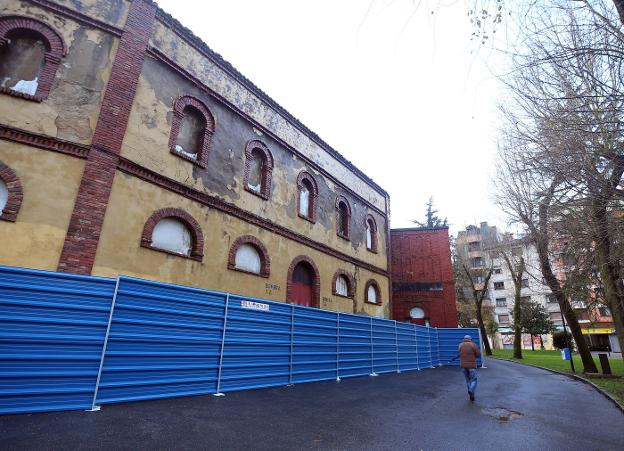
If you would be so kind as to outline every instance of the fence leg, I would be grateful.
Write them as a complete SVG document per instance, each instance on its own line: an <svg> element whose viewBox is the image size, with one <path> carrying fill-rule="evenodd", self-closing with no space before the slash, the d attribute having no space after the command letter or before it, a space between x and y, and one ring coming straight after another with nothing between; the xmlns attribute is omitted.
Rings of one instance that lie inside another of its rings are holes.
<svg viewBox="0 0 624 451"><path fill-rule="evenodd" d="M373 326L372 317L370 317L370 336L371 356L371 371L370 376L378 376L374 369L374 355L373 334Z"/></svg>
<svg viewBox="0 0 624 451"><path fill-rule="evenodd" d="M395 344L397 368L397 373L401 373L400 367L399 356L398 334L397 329L397 322L395 319L394 323L395 335Z"/></svg>
<svg viewBox="0 0 624 451"><path fill-rule="evenodd" d="M289 370L289 382L288 386L293 386L293 370L294 348L294 325L295 309L294 304L291 304L291 317L290 340L290 347Z"/></svg>
<svg viewBox="0 0 624 451"><path fill-rule="evenodd" d="M418 371L420 371L421 370L419 366L419 351L418 346L417 329L415 324L413 324L414 334L416 349L417 370Z"/></svg>
<svg viewBox="0 0 624 451"><path fill-rule="evenodd" d="M218 371L217 386L217 391L213 396L225 396L220 390L220 385L221 379L223 358L225 341L227 324L227 319L229 303L229 292L226 297L223 328L221 344L219 363Z"/></svg>
<svg viewBox="0 0 624 451"><path fill-rule="evenodd" d="M337 334L336 341L337 339L336 346L336 381L340 383L341 380L339 376L339 372L340 360L339 361L340 353L340 312L337 312Z"/></svg>
<svg viewBox="0 0 624 451"><path fill-rule="evenodd" d="M438 367L439 367L443 366L441 361L440 352L440 346L439 331L437 327L436 328L437 346L438 363Z"/></svg>
<svg viewBox="0 0 624 451"><path fill-rule="evenodd" d="M430 368L434 368L432 355L431 344L431 335L430 330L431 332L431 327L427 325L428 335L429 352L430 356Z"/></svg>
<svg viewBox="0 0 624 451"><path fill-rule="evenodd" d="M110 309L108 322L103 344L99 367L97 375L96 382L94 390L91 409L86 411L99 411L101 406L96 406L97 396L99 388L107 346L108 341L111 327L112 323L113 314L120 281L119 277L117 277L116 283Z"/></svg>
<svg viewBox="0 0 624 451"><path fill-rule="evenodd" d="M481 331L479 327L478 330L481 348L481 357L482 363L481 368L487 368L485 365L485 357L484 350L483 339L481 335Z"/></svg>

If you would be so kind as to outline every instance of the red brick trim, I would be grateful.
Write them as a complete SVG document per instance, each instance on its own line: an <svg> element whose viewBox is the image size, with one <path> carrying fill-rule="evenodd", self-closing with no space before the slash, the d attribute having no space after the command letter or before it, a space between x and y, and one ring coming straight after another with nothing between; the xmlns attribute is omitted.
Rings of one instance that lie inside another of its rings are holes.
<svg viewBox="0 0 624 451"><path fill-rule="evenodd" d="M299 173L297 180L297 185L298 189L297 198L297 212L298 216L313 223L317 222L316 221L316 216L318 196L318 187L316 182L313 176L305 171ZM304 186L304 181L307 181L311 188L310 192L309 205L309 209L311 213L309 216L302 215L300 211L300 193Z"/></svg>
<svg viewBox="0 0 624 451"><path fill-rule="evenodd" d="M64 6L47 0L28 0L28 1L62 16L68 17L75 21L109 33L119 37L122 35L123 30L119 28L99 20L93 18Z"/></svg>
<svg viewBox="0 0 624 451"><path fill-rule="evenodd" d="M369 252L376 253L378 252L378 230L376 222L374 218L371 214L367 214L365 217L364 227L367 228L369 223L372 225L371 230L371 248L366 247Z"/></svg>
<svg viewBox="0 0 624 451"><path fill-rule="evenodd" d="M270 259L267 248L264 245L259 239L251 235L244 235L237 238L231 247L228 256L228 269L239 271L263 277L268 278L270 274ZM259 254L261 261L261 266L260 273L255 273L237 268L235 262L236 254L239 248L244 244L248 244L253 246Z"/></svg>
<svg viewBox="0 0 624 451"><path fill-rule="evenodd" d="M60 153L84 159L86 160L89 148L86 146L61 140L60 139L34 133L9 126L0 123L0 138L5 140Z"/></svg>
<svg viewBox="0 0 624 451"><path fill-rule="evenodd" d="M301 255L294 258L289 267L287 277L287 303L292 303L292 279L295 268L299 263L304 262L308 263L312 269L313 275L312 290L313 288L313 307L320 308L320 278L318 269L312 259L304 255Z"/></svg>
<svg viewBox="0 0 624 451"><path fill-rule="evenodd" d="M0 162L0 180L7 186L8 196L6 204L0 212L0 220L15 222L23 199L23 192L20 180L12 169L1 161Z"/></svg>
<svg viewBox="0 0 624 451"><path fill-rule="evenodd" d="M204 239L201 227L197 221L189 214L183 210L178 208L164 208L155 212L149 217L144 226L141 237L141 246L154 250L199 261L203 260ZM158 222L166 218L171 218L176 219L183 223L188 228L191 235L192 243L191 250L189 255L180 254L152 246L152 237L153 231Z"/></svg>
<svg viewBox="0 0 624 451"><path fill-rule="evenodd" d="M389 216L383 210L373 204L333 176L327 171L276 135L243 111L238 108L223 97L202 83L198 78L194 76L185 69L176 63L159 50L151 46L148 50L148 55L168 66L174 71L192 83L199 89L208 95L218 100L227 108L244 118L265 134L273 139L294 154L309 166L313 168L320 173L326 178L347 192L354 198L366 205L372 210L385 217Z"/></svg>
<svg viewBox="0 0 624 451"><path fill-rule="evenodd" d="M385 277L389 277L388 271L339 251L323 243L317 242L306 236L247 211L233 204L227 202L164 176L120 156L118 170L131 175L204 205L279 235L329 255Z"/></svg>
<svg viewBox="0 0 624 451"><path fill-rule="evenodd" d="M215 129L215 120L213 115L207 107L199 100L191 96L186 95L178 98L175 102L173 108L173 116L169 142L170 151L175 155L187 160L200 167L206 168L212 139ZM184 108L191 107L203 117L204 121L204 132L197 157L195 158L190 157L176 150L176 144L184 114Z"/></svg>
<svg viewBox="0 0 624 451"><path fill-rule="evenodd" d="M44 41L47 49L44 58L45 62L39 77L37 90L34 96L16 92L8 88L1 89L0 92L10 95L14 95L21 98L41 102L47 98L54 81L55 75L61 60L66 54L66 47L60 35L45 23L39 21L28 17L11 15L0 17L0 53L4 46L8 44L8 34L15 31L28 31L33 32L40 36Z"/></svg>
<svg viewBox="0 0 624 451"><path fill-rule="evenodd" d="M144 59L154 23L156 7L153 3L146 0L134 0L131 4L103 99L97 124L68 229L57 271L84 274L90 274L94 263L103 222L111 191L116 168L119 162L119 156Z"/></svg>
<svg viewBox="0 0 624 451"><path fill-rule="evenodd" d="M342 269L337 269L333 277L332 282L332 294L336 296L351 298L355 298L356 288L356 282L354 276L350 273ZM348 290L347 292L347 296L342 295L337 293L336 288L336 283L339 276L344 276L348 282L347 286Z"/></svg>
<svg viewBox="0 0 624 451"><path fill-rule="evenodd" d="M247 143L245 150L245 155L244 178L243 183L246 190L266 200L270 199L273 164L273 157L267 146L259 140L252 140ZM264 162L261 178L261 187L260 192L255 191L249 187L249 175L251 164L253 160L252 154L253 150L258 150L263 154Z"/></svg>
<svg viewBox="0 0 624 451"><path fill-rule="evenodd" d="M350 240L351 212L351 208L349 203L347 199L342 195L338 195L335 202L336 214L336 231L337 235L347 240ZM342 233L340 229L340 204L344 204L346 206L347 216L346 223L347 221L346 233Z"/></svg>
<svg viewBox="0 0 624 451"><path fill-rule="evenodd" d="M365 302L371 304L379 306L382 305L381 291L377 282L373 279L369 279L366 283L365 285L364 292L364 298ZM378 302L373 302L368 300L368 290L370 286L374 286L373 287L376 293L377 301Z"/></svg>

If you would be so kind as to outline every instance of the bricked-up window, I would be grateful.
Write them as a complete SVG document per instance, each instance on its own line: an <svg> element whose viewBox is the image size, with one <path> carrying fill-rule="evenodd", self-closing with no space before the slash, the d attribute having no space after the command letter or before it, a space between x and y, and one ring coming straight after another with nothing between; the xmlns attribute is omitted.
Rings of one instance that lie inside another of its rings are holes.
<svg viewBox="0 0 624 451"><path fill-rule="evenodd" d="M260 141L254 140L248 143L246 147L245 156L244 186L246 190L267 200L270 196L272 171L273 169L273 158L269 150L265 144Z"/></svg>
<svg viewBox="0 0 624 451"><path fill-rule="evenodd" d="M17 215L22 203L23 195L22 187L19 179L13 170L4 163L0 161L0 220L15 222L17 218Z"/></svg>
<svg viewBox="0 0 624 451"><path fill-rule="evenodd" d="M370 214L366 216L366 242L367 250L371 251L376 253L378 249L378 243L377 226L375 220Z"/></svg>
<svg viewBox="0 0 624 451"><path fill-rule="evenodd" d="M42 22L29 18L17 16L5 16L0 18L0 92L15 95L27 99L39 101L47 98L60 62L66 52L64 44L59 35L51 28Z"/></svg>
<svg viewBox="0 0 624 451"><path fill-rule="evenodd" d="M315 180L308 172L302 171L297 178L298 196L298 214L299 216L312 222L315 222L316 216L316 209L318 193L317 185Z"/></svg>
<svg viewBox="0 0 624 451"><path fill-rule="evenodd" d="M213 134L214 134L215 122L214 117L207 107L199 100L190 96L181 96L174 102L172 125L169 142L170 151L174 154L180 157L190 161L203 168L206 168Z"/></svg>
<svg viewBox="0 0 624 451"><path fill-rule="evenodd" d="M371 279L366 283L365 288L365 302L380 305L382 301L381 296L381 292L377 283L375 280Z"/></svg>
<svg viewBox="0 0 624 451"><path fill-rule="evenodd" d="M238 237L231 247L228 259L228 268L230 269L257 275L268 278L270 270L270 262L267 249L256 237L249 235Z"/></svg>
<svg viewBox="0 0 624 451"><path fill-rule="evenodd" d="M190 215L181 209L173 208L166 208L155 212L147 221L144 227L141 240L141 246L160 251L201 261L203 257L203 247L204 245L203 234L198 222Z"/></svg>
<svg viewBox="0 0 624 451"><path fill-rule="evenodd" d="M355 296L355 280L352 274L342 269L338 269L334 275L332 283L333 291L332 289L334 295L352 298L356 297Z"/></svg>
<svg viewBox="0 0 624 451"><path fill-rule="evenodd" d="M351 210L348 201L342 196L338 196L336 200L336 222L337 234L343 238L350 239L350 226Z"/></svg>

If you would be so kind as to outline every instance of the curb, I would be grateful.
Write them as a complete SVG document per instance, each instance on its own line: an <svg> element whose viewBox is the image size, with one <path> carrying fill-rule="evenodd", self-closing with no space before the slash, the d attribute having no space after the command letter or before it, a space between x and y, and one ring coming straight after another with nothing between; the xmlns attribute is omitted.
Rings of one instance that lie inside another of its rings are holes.
<svg viewBox="0 0 624 451"><path fill-rule="evenodd" d="M488 356L488 358L514 363L525 366L533 367L548 371L552 373L568 377L584 383L591 386L609 400L624 414L624 405L620 404L614 397L605 391L600 387L589 380L575 374L566 373L555 370L548 368L536 365L527 364L514 360L503 358Z"/></svg>

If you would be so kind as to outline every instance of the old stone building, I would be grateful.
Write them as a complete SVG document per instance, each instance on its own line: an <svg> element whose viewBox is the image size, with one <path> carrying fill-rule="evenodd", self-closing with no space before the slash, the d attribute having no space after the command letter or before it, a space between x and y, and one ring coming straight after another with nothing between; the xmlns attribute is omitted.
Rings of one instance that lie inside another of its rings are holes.
<svg viewBox="0 0 624 451"><path fill-rule="evenodd" d="M0 0L0 264L103 276L129 275L341 311L389 317L388 245L388 194L181 25L149 0Z"/></svg>

